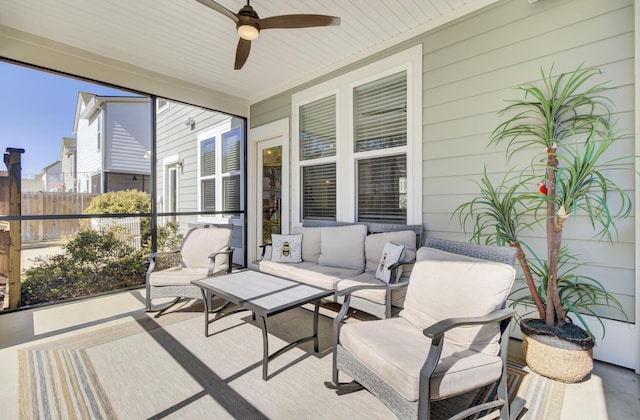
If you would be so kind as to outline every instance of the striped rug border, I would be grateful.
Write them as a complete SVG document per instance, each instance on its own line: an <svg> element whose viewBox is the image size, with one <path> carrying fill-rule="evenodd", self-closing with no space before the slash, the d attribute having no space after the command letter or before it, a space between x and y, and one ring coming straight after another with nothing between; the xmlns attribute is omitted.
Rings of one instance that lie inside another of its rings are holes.
<svg viewBox="0 0 640 420"><path fill-rule="evenodd" d="M203 315L199 312L168 314L157 319L146 317L130 320L108 327L80 333L69 337L48 341L18 350L19 388L19 418L24 419L46 418L51 419L116 419L113 408L87 354L87 348L131 336L135 334L168 325Z"/></svg>

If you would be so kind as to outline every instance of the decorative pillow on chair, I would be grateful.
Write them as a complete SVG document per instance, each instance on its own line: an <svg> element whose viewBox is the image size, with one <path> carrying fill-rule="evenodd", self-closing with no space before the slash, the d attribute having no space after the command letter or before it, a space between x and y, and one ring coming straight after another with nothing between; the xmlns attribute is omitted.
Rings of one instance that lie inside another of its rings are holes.
<svg viewBox="0 0 640 420"><path fill-rule="evenodd" d="M384 246L380 262L376 271L376 278L388 283L390 282L391 272L388 268L389 266L402 260L405 247L402 245L397 245L391 242L387 242ZM402 273L402 268L400 265L396 272L396 281Z"/></svg>
<svg viewBox="0 0 640 420"><path fill-rule="evenodd" d="M292 263L297 263L302 262L302 234L288 235L272 234L272 250L271 261L275 262Z"/></svg>

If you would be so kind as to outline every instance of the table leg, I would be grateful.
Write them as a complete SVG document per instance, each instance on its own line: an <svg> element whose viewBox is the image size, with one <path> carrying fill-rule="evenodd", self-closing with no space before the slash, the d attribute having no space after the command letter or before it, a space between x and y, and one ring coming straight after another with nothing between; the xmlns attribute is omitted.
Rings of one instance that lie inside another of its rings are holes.
<svg viewBox="0 0 640 420"><path fill-rule="evenodd" d="M314 349L314 353L318 353L319 349L318 328L318 318L319 312L320 300L318 300L314 302L315 306L314 311L313 329Z"/></svg>
<svg viewBox="0 0 640 420"><path fill-rule="evenodd" d="M203 289L201 289L201 290L203 297L204 303L205 323L205 327L204 334L205 332L205 337L208 337L209 323L209 306L208 295L210 294Z"/></svg>
<svg viewBox="0 0 640 420"><path fill-rule="evenodd" d="M260 316L261 320L262 327L263 343L263 372L262 376L265 381L267 380L268 372L269 351L268 350L268 336L267 331L266 316Z"/></svg>

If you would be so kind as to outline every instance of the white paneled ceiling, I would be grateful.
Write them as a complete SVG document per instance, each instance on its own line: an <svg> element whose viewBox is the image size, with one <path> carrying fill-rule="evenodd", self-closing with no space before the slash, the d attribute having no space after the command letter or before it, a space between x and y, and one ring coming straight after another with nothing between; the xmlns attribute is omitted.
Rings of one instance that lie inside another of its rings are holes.
<svg viewBox="0 0 640 420"><path fill-rule="evenodd" d="M206 7L194 0L0 0L0 25L18 30L150 70L254 102L318 76L492 3L497 0L256 0L250 2L261 18L285 14L324 14L341 17L341 26L298 29L271 29L262 31L259 38L253 42L249 58L242 70L233 70L238 37L233 22L227 17ZM236 13L244 4L246 0L217 0L221 5Z"/></svg>

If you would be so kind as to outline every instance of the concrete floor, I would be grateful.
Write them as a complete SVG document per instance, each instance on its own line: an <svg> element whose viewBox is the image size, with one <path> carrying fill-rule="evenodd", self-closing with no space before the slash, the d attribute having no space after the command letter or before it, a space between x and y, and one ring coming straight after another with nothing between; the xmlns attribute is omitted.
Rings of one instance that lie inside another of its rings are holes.
<svg viewBox="0 0 640 420"><path fill-rule="evenodd" d="M45 339L58 338L84 330L99 328L120 323L134 317L147 316L144 312L144 290L139 289L35 309L0 314L0 359L4 361L3 369L0 373L0 407L2 407L2 418L11 419L18 417L18 380L17 349ZM604 419L623 420L640 418L640 377L631 370L596 361L592 374L584 382L567 385L561 419L571 420L578 419ZM517 356L521 355L519 341L512 340L509 352Z"/></svg>

